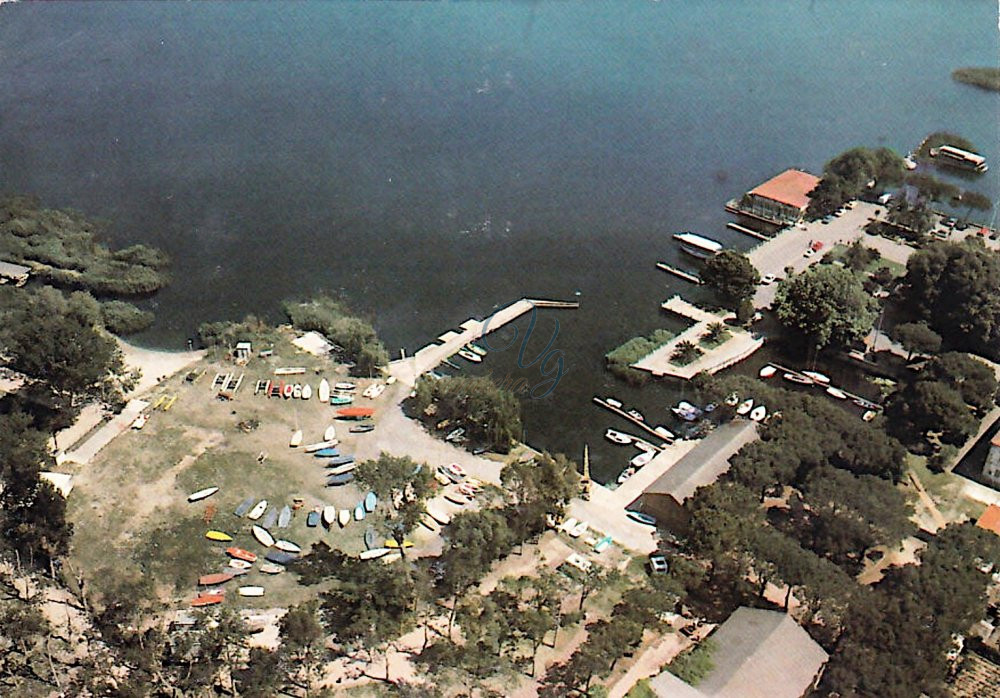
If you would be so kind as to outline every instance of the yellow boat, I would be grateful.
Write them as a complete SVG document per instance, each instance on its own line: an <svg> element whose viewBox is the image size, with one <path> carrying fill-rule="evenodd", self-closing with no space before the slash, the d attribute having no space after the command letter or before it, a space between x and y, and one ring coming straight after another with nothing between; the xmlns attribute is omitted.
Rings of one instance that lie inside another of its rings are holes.
<svg viewBox="0 0 1000 698"><path fill-rule="evenodd" d="M173 395L163 404L161 409L164 411L168 411L173 405L176 401L178 396L177 395Z"/></svg>
<svg viewBox="0 0 1000 698"><path fill-rule="evenodd" d="M206 532L205 537L210 540L222 542L229 542L233 540L231 536L223 532L214 530L210 530Z"/></svg>
<svg viewBox="0 0 1000 698"><path fill-rule="evenodd" d="M397 549L400 547L396 540L392 539L386 539L384 543L384 547L392 549ZM410 548L414 546L413 542L409 540L404 540L403 545L404 548Z"/></svg>
<svg viewBox="0 0 1000 698"><path fill-rule="evenodd" d="M166 401L167 397L166 395L161 395L152 405L151 409L154 410L158 408Z"/></svg>

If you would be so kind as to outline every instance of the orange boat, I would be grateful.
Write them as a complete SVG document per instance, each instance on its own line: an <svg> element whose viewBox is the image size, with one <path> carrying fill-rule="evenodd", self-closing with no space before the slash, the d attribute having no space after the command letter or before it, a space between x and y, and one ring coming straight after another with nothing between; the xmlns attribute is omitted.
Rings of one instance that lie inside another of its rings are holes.
<svg viewBox="0 0 1000 698"><path fill-rule="evenodd" d="M205 594L197 597L191 601L191 607L200 607L220 604L224 599L224 594Z"/></svg>
<svg viewBox="0 0 1000 698"><path fill-rule="evenodd" d="M228 547L225 552L231 557L251 563L255 563L257 559L257 555L251 552L235 547Z"/></svg>
<svg viewBox="0 0 1000 698"><path fill-rule="evenodd" d="M354 419L359 419L372 417L374 413L374 408L368 407L347 407L336 410L338 417Z"/></svg>
<svg viewBox="0 0 1000 698"><path fill-rule="evenodd" d="M223 573L214 573L212 574L204 575L199 578L198 584L204 586L211 586L225 583L233 578L233 574Z"/></svg>

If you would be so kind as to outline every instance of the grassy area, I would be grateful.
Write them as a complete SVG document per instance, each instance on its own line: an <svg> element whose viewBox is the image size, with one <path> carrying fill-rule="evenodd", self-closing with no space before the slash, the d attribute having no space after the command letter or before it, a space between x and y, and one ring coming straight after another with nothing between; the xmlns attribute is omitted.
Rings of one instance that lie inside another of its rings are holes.
<svg viewBox="0 0 1000 698"><path fill-rule="evenodd" d="M944 517L951 520L967 517L975 520L981 515L984 508L983 504L962 495L962 477L949 472L933 472L927 468L925 457L907 453L907 466L918 477L928 494L934 501Z"/></svg>
<svg viewBox="0 0 1000 698"><path fill-rule="evenodd" d="M874 273L884 267L888 268L895 278L905 276L906 272L906 266L880 256L871 261L860 270L861 273L868 274ZM831 261L837 261L844 262L848 246L838 243L831 248L825 257Z"/></svg>
<svg viewBox="0 0 1000 698"><path fill-rule="evenodd" d="M964 67L952 71L952 77L954 80L988 90L1000 92L1000 68L990 67Z"/></svg>
<svg viewBox="0 0 1000 698"><path fill-rule="evenodd" d="M657 698L657 694L650 688L648 679L642 679L633 686L626 696L626 698Z"/></svg>
<svg viewBox="0 0 1000 698"><path fill-rule="evenodd" d="M609 352L605 356L607 368L612 374L634 383L641 383L648 379L648 374L631 368L631 364L635 363L670 341L676 335L667 329L657 329L651 335L634 337Z"/></svg>

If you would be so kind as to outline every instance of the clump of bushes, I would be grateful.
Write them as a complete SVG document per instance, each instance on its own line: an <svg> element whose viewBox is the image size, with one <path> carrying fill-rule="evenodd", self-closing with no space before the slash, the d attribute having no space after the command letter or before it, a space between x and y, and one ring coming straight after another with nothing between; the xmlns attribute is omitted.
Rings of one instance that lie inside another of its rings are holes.
<svg viewBox="0 0 1000 698"><path fill-rule="evenodd" d="M317 331L337 346L342 359L354 364L351 372L355 375L370 375L388 364L388 354L383 344L378 340L374 327L368 322L358 317L350 315L342 304L327 296L321 296L308 302L285 302L284 311L295 328L304 331Z"/></svg>
<svg viewBox="0 0 1000 698"><path fill-rule="evenodd" d="M102 323L108 331L118 335L127 335L137 333L149 328L154 320L154 313L143 310L130 303L116 300L102 302L100 309Z"/></svg>
<svg viewBox="0 0 1000 698"><path fill-rule="evenodd" d="M657 329L648 337L642 336L634 337L605 355L606 365L609 371L614 375L625 380L634 385L640 385L648 381L650 375L645 372L630 368L632 364L651 353L671 340L674 335L667 329Z"/></svg>

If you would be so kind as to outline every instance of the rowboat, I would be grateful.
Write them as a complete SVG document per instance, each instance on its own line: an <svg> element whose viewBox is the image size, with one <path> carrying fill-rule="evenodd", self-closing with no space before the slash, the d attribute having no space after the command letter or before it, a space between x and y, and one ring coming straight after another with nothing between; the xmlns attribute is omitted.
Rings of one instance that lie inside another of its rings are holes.
<svg viewBox="0 0 1000 698"><path fill-rule="evenodd" d="M301 552L301 548L297 545L287 540L279 540L275 542L274 547L284 552L297 554Z"/></svg>
<svg viewBox="0 0 1000 698"><path fill-rule="evenodd" d="M285 505L282 509L279 515L278 522L278 526L281 528L287 528L290 522L292 514L291 508Z"/></svg>
<svg viewBox="0 0 1000 698"><path fill-rule="evenodd" d="M339 450L329 447L313 452L312 456L319 458L329 458L336 457L340 455Z"/></svg>
<svg viewBox="0 0 1000 698"><path fill-rule="evenodd" d="M801 373L815 382L822 385L828 385L830 382L830 378L823 374L815 371L804 370Z"/></svg>
<svg viewBox="0 0 1000 698"><path fill-rule="evenodd" d="M657 522L654 517L644 513L629 510L625 514L630 518L639 523L650 526L656 526Z"/></svg>
<svg viewBox="0 0 1000 698"><path fill-rule="evenodd" d="M356 385L352 383L348 382L338 382L334 384L334 389L341 391L353 391L356 389Z"/></svg>
<svg viewBox="0 0 1000 698"><path fill-rule="evenodd" d="M767 415L766 409L763 405L759 405L751 411L749 416L752 421L758 422L762 421Z"/></svg>
<svg viewBox="0 0 1000 698"><path fill-rule="evenodd" d="M319 525L321 517L321 512L313 510L315 511L310 511L307 515L306 523L307 527L316 527Z"/></svg>
<svg viewBox="0 0 1000 698"><path fill-rule="evenodd" d="M301 399L307 400L311 399L313 391L309 384L304 384L301 391Z"/></svg>
<svg viewBox="0 0 1000 698"><path fill-rule="evenodd" d="M302 430L296 430L292 435L289 442L289 446L293 448L298 447L301 443L303 438L303 434Z"/></svg>
<svg viewBox="0 0 1000 698"><path fill-rule="evenodd" d="M252 567L252 563L248 562L244 560L233 558L235 559L230 559L228 563L229 567L237 569L247 570Z"/></svg>
<svg viewBox="0 0 1000 698"><path fill-rule="evenodd" d="M457 351L457 355L473 363L479 363L483 360L481 356L471 351L464 349L460 349Z"/></svg>
<svg viewBox="0 0 1000 698"><path fill-rule="evenodd" d="M188 496L188 502L196 502L207 498L219 491L220 487L209 487L193 493Z"/></svg>
<svg viewBox="0 0 1000 698"><path fill-rule="evenodd" d="M326 464L327 467L333 467L353 463L355 459L352 454L341 454L329 459Z"/></svg>
<svg viewBox="0 0 1000 698"><path fill-rule="evenodd" d="M320 401L324 403L328 402L330 397L330 383L324 378L320 381L317 392L317 396Z"/></svg>
<svg viewBox="0 0 1000 698"><path fill-rule="evenodd" d="M366 515L365 509L363 503L359 503L354 509L354 513L353 513L355 521L360 521L364 519Z"/></svg>
<svg viewBox="0 0 1000 698"><path fill-rule="evenodd" d="M262 519L261 524L265 529L269 529L275 526L276 524L279 512L274 508L270 508Z"/></svg>
<svg viewBox="0 0 1000 698"><path fill-rule="evenodd" d="M282 398L288 399L292 397L294 388L293 388L292 384L284 384L282 388Z"/></svg>
<svg viewBox="0 0 1000 698"><path fill-rule="evenodd" d="M735 412L740 415L746 415L752 410L754 403L753 398L746 400L739 404Z"/></svg>
<svg viewBox="0 0 1000 698"><path fill-rule="evenodd" d="M279 574L285 571L285 567L277 564L271 563L263 563L259 569L261 573L268 574Z"/></svg>
<svg viewBox="0 0 1000 698"><path fill-rule="evenodd" d="M248 519L253 520L258 520L262 516L268 505L267 500L261 500L251 509L247 516Z"/></svg>
<svg viewBox="0 0 1000 698"><path fill-rule="evenodd" d="M251 529L252 536L262 545L266 547L274 546L275 540L271 534L265 528L255 525Z"/></svg>
<svg viewBox="0 0 1000 698"><path fill-rule="evenodd" d="M277 550L273 550L268 552L265 556L265 559L275 564L281 565L285 565L297 559L295 555L285 552Z"/></svg>
<svg viewBox="0 0 1000 698"><path fill-rule="evenodd" d="M328 477L326 484L328 486L340 486L345 485L353 481L354 477L353 472L345 472L347 473L342 473Z"/></svg>
<svg viewBox="0 0 1000 698"><path fill-rule="evenodd" d="M348 395L335 395L330 397L329 402L330 404L335 406L344 405L348 405L352 403L354 398Z"/></svg>
<svg viewBox="0 0 1000 698"><path fill-rule="evenodd" d="M389 553L390 549L386 547L382 547L380 548L373 548L363 551L359 554L359 558L363 560L376 559L381 557Z"/></svg>
<svg viewBox="0 0 1000 698"><path fill-rule="evenodd" d="M336 429L334 425L330 425L325 429L323 438L325 441L329 442L334 440L336 436ZM322 400L325 402L328 400Z"/></svg>
<svg viewBox="0 0 1000 698"><path fill-rule="evenodd" d="M464 348L484 358L487 354L487 350L483 348L477 344L473 343L467 343Z"/></svg>
<svg viewBox="0 0 1000 698"><path fill-rule="evenodd" d="M346 509L341 509L338 513L338 522L341 527L345 527L349 523L351 519L351 510L344 508Z"/></svg>
<svg viewBox="0 0 1000 698"><path fill-rule="evenodd" d="M605 438L614 443L622 445L630 444L633 440L631 436L613 429L612 428L608 428L605 433Z"/></svg>
<svg viewBox="0 0 1000 698"><path fill-rule="evenodd" d="M637 469L638 469L649 463L655 455L655 453L651 451L643 451L643 452L633 457L630 461L630 465Z"/></svg>
<svg viewBox="0 0 1000 698"><path fill-rule="evenodd" d="M301 399L302 393L302 385L297 383L293 387L291 397L295 399Z"/></svg>
<svg viewBox="0 0 1000 698"><path fill-rule="evenodd" d="M254 502L254 498L250 497L242 501L239 505L234 512L235 516L242 517L249 511L252 506Z"/></svg>
<svg viewBox="0 0 1000 698"><path fill-rule="evenodd" d="M769 378L775 375L777 368L771 365L767 365L760 369L759 373L759 377L764 378Z"/></svg>
<svg viewBox="0 0 1000 698"><path fill-rule="evenodd" d="M826 393L835 398L843 400L848 398L846 393L842 390L835 387L831 386L826 388Z"/></svg>
<svg viewBox="0 0 1000 698"><path fill-rule="evenodd" d="M784 379L797 384L809 385L813 383L812 379L805 376L792 373L784 373L783 376Z"/></svg>
<svg viewBox="0 0 1000 698"><path fill-rule="evenodd" d="M281 367L274 370L274 375L300 375L306 373L306 368L302 367Z"/></svg>
<svg viewBox="0 0 1000 698"><path fill-rule="evenodd" d="M257 556L256 554L237 547L230 547L226 549L226 553L231 557L245 561L249 563L253 563L257 561Z"/></svg>
<svg viewBox="0 0 1000 698"><path fill-rule="evenodd" d="M444 499L458 506L463 506L468 503L468 499L459 493L454 492L452 493L448 493L444 495Z"/></svg>
<svg viewBox="0 0 1000 698"><path fill-rule="evenodd" d="M336 439L330 439L308 445L302 448L304 453L313 453L319 450L336 446L338 442Z"/></svg>
<svg viewBox="0 0 1000 698"><path fill-rule="evenodd" d="M617 483L622 484L628 479L636 472L634 467L631 466L624 469L619 475L617 479Z"/></svg>
<svg viewBox="0 0 1000 698"><path fill-rule="evenodd" d="M337 513L336 507L331 505L323 507L322 518L324 524L329 528L336 521Z"/></svg>
<svg viewBox="0 0 1000 698"><path fill-rule="evenodd" d="M377 495L373 492L368 492L365 496L363 503L364 508L366 512L370 513L374 511L377 505L378 500Z"/></svg>
<svg viewBox="0 0 1000 698"><path fill-rule="evenodd" d="M346 474L351 472L356 469L357 465L352 459L350 462L345 463L335 466L328 471L329 476Z"/></svg>
<svg viewBox="0 0 1000 698"><path fill-rule="evenodd" d="M347 407L345 408L338 409L336 413L339 418L352 419L360 419L373 417L374 409L369 407Z"/></svg>
<svg viewBox="0 0 1000 698"><path fill-rule="evenodd" d="M384 547L392 549L398 549L401 547L399 543L394 539L386 539L384 542ZM410 548L414 546L413 542L409 540L404 540L402 546L403 548Z"/></svg>
<svg viewBox="0 0 1000 698"><path fill-rule="evenodd" d="M206 595L201 595L192 600L190 604L193 607L201 607L219 604L224 600L224 594L204 594Z"/></svg>
<svg viewBox="0 0 1000 698"><path fill-rule="evenodd" d="M603 400L606 404L617 409L621 409L624 404L620 401L612 397L608 397Z"/></svg>
<svg viewBox="0 0 1000 698"><path fill-rule="evenodd" d="M434 533L438 532L440 527L430 516L425 513L420 516L419 523L430 531Z"/></svg>
<svg viewBox="0 0 1000 698"><path fill-rule="evenodd" d="M384 384L377 382L368 386L362 393L363 397L374 399L380 396L385 389Z"/></svg>
<svg viewBox="0 0 1000 698"><path fill-rule="evenodd" d="M863 421L868 422L872 421L877 415L877 412L873 410L867 410L862 416Z"/></svg>
<svg viewBox="0 0 1000 698"><path fill-rule="evenodd" d="M349 433L367 433L372 431L376 428L374 424L361 424L349 428Z"/></svg>
<svg viewBox="0 0 1000 698"><path fill-rule="evenodd" d="M220 542L229 542L233 540L231 536L223 532L215 530L211 530L206 532L205 537L210 540Z"/></svg>
<svg viewBox="0 0 1000 698"><path fill-rule="evenodd" d="M260 586L244 586L238 588L238 595L246 597L260 597L264 595L264 588Z"/></svg>
<svg viewBox="0 0 1000 698"><path fill-rule="evenodd" d="M428 505L425 512L436 522L441 525L446 525L450 523L451 519L450 515L441 511L435 507Z"/></svg>
<svg viewBox="0 0 1000 698"><path fill-rule="evenodd" d="M366 530L364 534L364 541L366 549L371 549L376 547L377 541L377 534L374 528L369 526Z"/></svg>
<svg viewBox="0 0 1000 698"><path fill-rule="evenodd" d="M233 575L229 573L212 573L214 574L209 574L199 577L198 584L201 586L212 586L222 584L233 579Z"/></svg>

